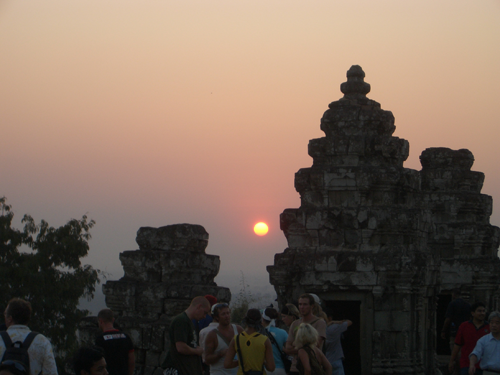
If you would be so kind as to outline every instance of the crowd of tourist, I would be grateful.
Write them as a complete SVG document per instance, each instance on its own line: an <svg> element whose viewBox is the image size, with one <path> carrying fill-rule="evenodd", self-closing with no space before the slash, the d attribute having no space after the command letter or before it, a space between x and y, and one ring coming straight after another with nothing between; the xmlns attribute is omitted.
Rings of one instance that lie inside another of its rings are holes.
<svg viewBox="0 0 500 375"><path fill-rule="evenodd" d="M342 362L343 354L340 341L342 333L353 323L349 320L334 321L321 309L319 297L312 294L303 294L298 300L298 308L292 304L286 304L279 312L272 305L262 310L249 309L243 320L243 327L231 323L231 310L227 303L217 303L212 296L196 297L186 311L174 318L169 330L169 336L171 347L163 366L165 368L164 375L181 375L185 374L208 375L256 375L263 374L276 375L299 374L316 375L344 374ZM205 317L206 311L211 311L211 318ZM200 340L196 341L197 332Z"/></svg>
<svg viewBox="0 0 500 375"><path fill-rule="evenodd" d="M262 310L248 309L241 326L231 323L231 311L228 303L218 303L214 296L196 296L185 311L173 318L168 333L170 347L163 365L163 375L344 375L343 359L344 355L341 343L342 334L353 324L350 320L333 320L331 316L323 311L320 300L315 294L302 294L298 300L298 308L289 302L279 312L272 305ZM468 375L489 375L500 374L500 312L496 311L489 314L489 321L486 321L486 309L484 303L478 302L470 306L455 293L453 300L448 307L442 333L445 338L452 337L450 341L452 352L448 368L451 374ZM32 312L30 303L16 297L10 301L4 312L5 326L0 328L0 375L57 375L57 369L51 344L46 337L29 329L28 325ZM73 370L76 375L133 375L135 367L134 345L128 335L115 328L113 311L104 308L98 315L99 334L93 347L81 347L73 357Z"/></svg>
<svg viewBox="0 0 500 375"><path fill-rule="evenodd" d="M452 293L452 300L447 308L445 319L441 333L441 337L445 339L449 338L451 353L450 360L448 366L449 373L453 375L487 375L500 374L500 312L494 310L489 316L489 321L486 321L486 308L485 304L481 302L477 302L471 305L461 298L460 290L454 290Z"/></svg>

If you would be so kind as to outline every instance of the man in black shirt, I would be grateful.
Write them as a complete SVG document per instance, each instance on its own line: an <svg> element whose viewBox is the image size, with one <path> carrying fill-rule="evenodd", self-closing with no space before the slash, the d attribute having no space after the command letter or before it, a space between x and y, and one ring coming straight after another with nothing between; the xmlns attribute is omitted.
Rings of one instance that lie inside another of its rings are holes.
<svg viewBox="0 0 500 375"><path fill-rule="evenodd" d="M198 345L198 341L195 329L192 320L200 320L210 313L210 303L204 296L199 296L194 298L188 308L182 313L173 318L169 328L169 332L170 348L162 367L166 370L165 374L190 375L202 375L201 357L203 353L203 348Z"/></svg>
<svg viewBox="0 0 500 375"><path fill-rule="evenodd" d="M99 328L104 332L96 338L96 346L100 347L104 349L104 355L107 365L107 369L110 375L133 375L135 364L134 347L130 337L126 334L114 328L114 316L112 310L108 309L103 309L98 313Z"/></svg>

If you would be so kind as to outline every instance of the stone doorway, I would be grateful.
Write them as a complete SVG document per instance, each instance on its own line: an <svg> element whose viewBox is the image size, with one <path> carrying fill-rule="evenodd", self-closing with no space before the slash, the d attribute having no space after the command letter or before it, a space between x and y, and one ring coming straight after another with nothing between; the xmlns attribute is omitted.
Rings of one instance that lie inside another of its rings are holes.
<svg viewBox="0 0 500 375"><path fill-rule="evenodd" d="M326 301L326 310L332 313L333 320L350 319L354 324L343 334L342 343L345 358L344 361L345 375L354 375L361 374L361 336L360 324L361 320L360 313L361 301L343 300L338 300L334 301Z"/></svg>
<svg viewBox="0 0 500 375"><path fill-rule="evenodd" d="M441 332L445 318L447 307L450 302L452 297L451 294L439 294L438 297L436 315L436 355L451 355L449 341L441 338Z"/></svg>

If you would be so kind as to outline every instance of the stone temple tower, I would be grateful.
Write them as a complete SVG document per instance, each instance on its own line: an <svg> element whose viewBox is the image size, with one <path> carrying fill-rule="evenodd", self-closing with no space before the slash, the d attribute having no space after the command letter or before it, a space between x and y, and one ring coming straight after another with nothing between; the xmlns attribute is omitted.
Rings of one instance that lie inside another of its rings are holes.
<svg viewBox="0 0 500 375"><path fill-rule="evenodd" d="M274 265L268 267L271 283L275 286L280 304L295 301L304 292L317 294L323 300L323 307L333 311L335 318L348 318L354 321L346 359L353 374L435 374L436 308L441 287L441 271L455 276L450 267L468 264L468 283L473 283L474 274L480 274L480 267L475 267L471 257L482 257L494 265L488 268L489 276L500 270L495 250L498 246L498 228L490 226L491 200L481 195L475 172L455 171L452 157L458 152L447 149L427 149L423 160L427 162L422 172L402 167L409 154L409 141L392 136L395 130L393 113L381 109L380 104L366 97L371 87L364 80L365 74L360 66L352 66L347 73L347 81L340 86L344 97L330 104L320 123L326 137L310 140L308 151L313 160L312 167L300 169L295 176L295 188L300 193L301 204L299 209L285 209L280 218L281 227L287 239L288 247L283 253L276 254ZM466 224L462 220L475 220L476 215L481 220L473 229L483 237L473 240L465 235L465 243L472 244L462 253L473 252L458 259L448 252L446 264L441 264L442 244L453 248L453 238L460 238ZM470 209L467 215L453 215L453 210L469 200L470 194L487 209L484 215ZM498 282L488 277L488 290L481 296L489 296L487 303L498 303ZM445 229L447 220L455 221L448 226L455 231L448 236L436 235L436 225ZM455 191L450 195L448 189L456 189L452 179L464 181L460 189L472 185L471 192ZM464 288L458 279L446 276L448 288ZM442 179L450 175L445 185L435 180L436 175ZM435 166L432 160L434 154L441 157ZM469 167L473 164L469 159L464 162ZM487 240L488 233L493 234L493 240Z"/></svg>

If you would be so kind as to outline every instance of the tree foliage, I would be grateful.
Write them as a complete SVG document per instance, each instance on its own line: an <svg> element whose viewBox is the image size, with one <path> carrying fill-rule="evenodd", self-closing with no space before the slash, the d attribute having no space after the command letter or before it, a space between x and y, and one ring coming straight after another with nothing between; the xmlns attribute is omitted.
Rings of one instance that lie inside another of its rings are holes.
<svg viewBox="0 0 500 375"><path fill-rule="evenodd" d="M240 286L240 290L234 302L232 300L231 307L231 321L236 324L241 324L246 315L251 303L255 301L254 297L253 297L251 292L248 290L249 286L245 279L244 273L241 271Z"/></svg>
<svg viewBox="0 0 500 375"><path fill-rule="evenodd" d="M9 300L15 297L23 298L31 303L33 312L29 326L32 330L42 333L50 339L57 352L67 352L72 350L76 344L76 327L81 318L87 315L89 311L78 309L79 298L92 298L101 272L88 265L82 265L80 259L87 256L89 249L90 230L96 223L84 216L79 220L73 219L59 228L51 227L44 219L37 225L31 216L25 215L22 220L23 230L12 228L13 213L4 196L0 201L0 306L6 307Z"/></svg>

